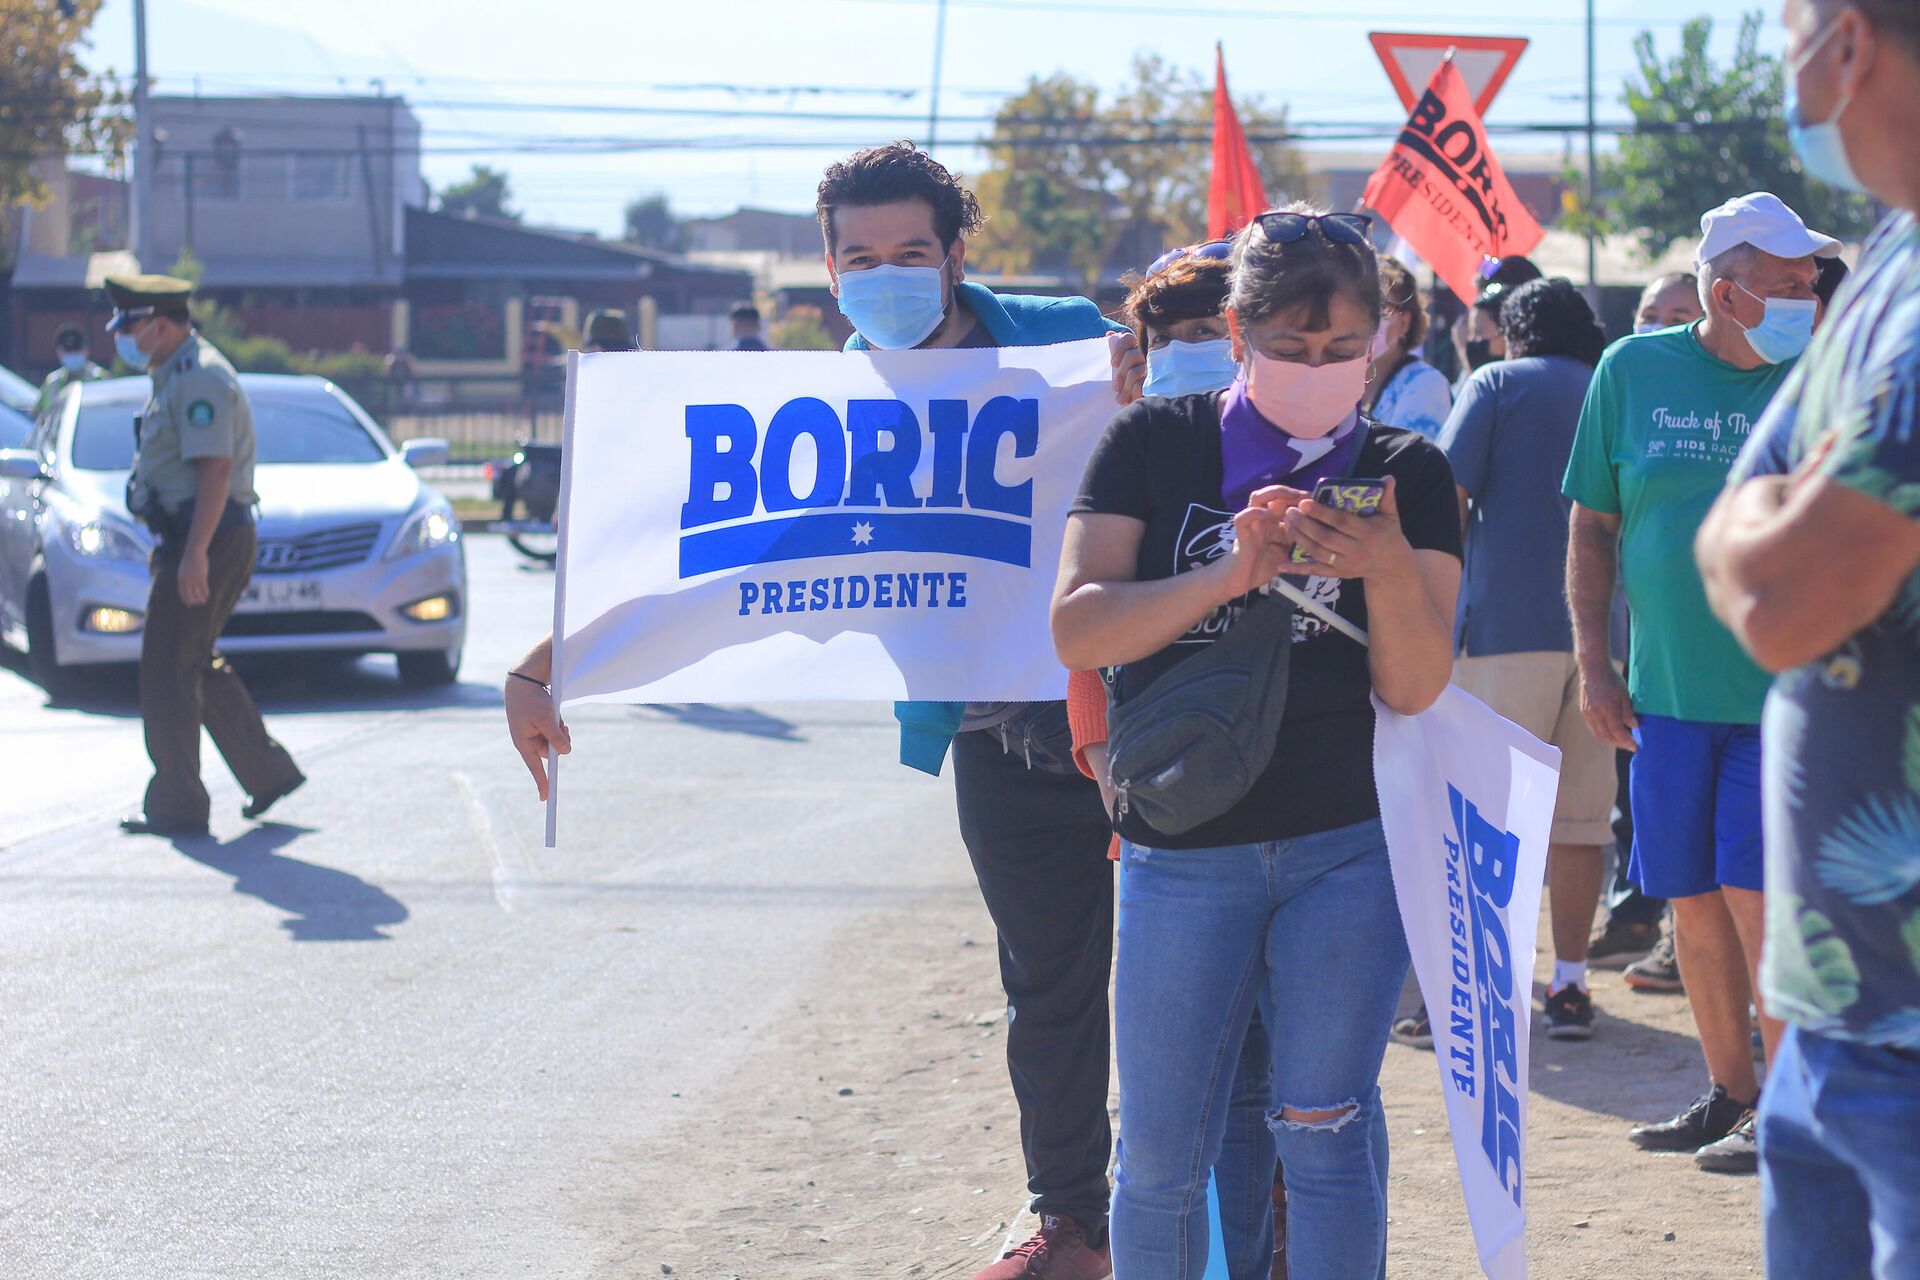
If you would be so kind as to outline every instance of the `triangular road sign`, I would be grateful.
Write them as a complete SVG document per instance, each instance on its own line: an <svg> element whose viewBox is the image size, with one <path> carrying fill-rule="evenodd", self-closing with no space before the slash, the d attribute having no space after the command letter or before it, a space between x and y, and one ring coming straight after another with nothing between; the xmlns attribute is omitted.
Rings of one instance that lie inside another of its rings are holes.
<svg viewBox="0 0 1920 1280"><path fill-rule="evenodd" d="M1528 38L1374 32L1368 36L1406 110L1411 111L1419 95L1433 75L1447 49L1456 49L1455 64L1473 98L1476 110L1483 118L1529 43Z"/></svg>

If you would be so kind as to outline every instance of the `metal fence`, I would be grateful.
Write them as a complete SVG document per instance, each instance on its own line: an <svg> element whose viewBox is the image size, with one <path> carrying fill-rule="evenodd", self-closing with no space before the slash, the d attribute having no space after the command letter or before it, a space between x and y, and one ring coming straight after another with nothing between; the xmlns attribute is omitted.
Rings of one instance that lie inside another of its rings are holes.
<svg viewBox="0 0 1920 1280"><path fill-rule="evenodd" d="M455 461L477 461L508 455L519 441L559 442L563 430L564 389L553 372L543 371L536 376L517 378L425 379L417 381L338 379L337 384L373 416L396 443L420 437L446 438Z"/></svg>

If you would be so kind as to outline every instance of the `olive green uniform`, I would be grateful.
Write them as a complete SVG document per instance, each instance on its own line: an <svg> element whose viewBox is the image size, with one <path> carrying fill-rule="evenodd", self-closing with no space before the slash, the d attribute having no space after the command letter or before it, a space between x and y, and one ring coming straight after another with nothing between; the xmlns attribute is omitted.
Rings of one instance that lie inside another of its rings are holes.
<svg viewBox="0 0 1920 1280"><path fill-rule="evenodd" d="M68 385L78 382L89 382L103 379L107 376L106 371L89 360L77 373L60 366L47 375L42 384L34 408L34 418L38 418Z"/></svg>
<svg viewBox="0 0 1920 1280"><path fill-rule="evenodd" d="M257 546L252 517L255 444L250 408L232 367L205 338L193 333L152 370L153 389L137 428L139 443L128 487L129 508L155 529L159 539L150 561L152 579L140 660L140 703L147 748L156 770L146 794L144 812L150 821L180 828L205 825L211 804L200 777L201 727L203 723L237 779L253 798L276 794L300 776L290 756L268 733L245 685L214 647L251 578ZM209 600L189 607L179 595L178 573L192 519L201 459L232 458L227 505L208 549Z"/></svg>

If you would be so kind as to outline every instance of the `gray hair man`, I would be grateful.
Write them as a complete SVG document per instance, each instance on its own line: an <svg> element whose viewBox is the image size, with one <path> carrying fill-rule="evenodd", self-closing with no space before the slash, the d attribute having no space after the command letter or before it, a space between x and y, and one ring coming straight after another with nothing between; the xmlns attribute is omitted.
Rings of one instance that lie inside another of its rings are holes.
<svg viewBox="0 0 1920 1280"><path fill-rule="evenodd" d="M1797 214L1768 192L1729 200L1703 216L1697 288L1705 316L1694 324L1624 338L1602 356L1584 403L1562 492L1572 501L1567 580L1583 714L1601 740L1636 753L1629 778L1634 821L1631 873L1646 893L1673 902L1676 951L1709 1071L1708 1091L1670 1120L1633 1129L1630 1138L1645 1150L1694 1152L1702 1168L1747 1172L1757 1167L1752 1114L1759 1095L1748 1010L1761 949L1764 907L1760 807L1760 718L1769 680L1709 608L1700 575L1686 552L1747 438L1807 344L1814 313L1815 258L1839 252L1837 240L1809 231ZM1632 620L1626 681L1610 661L1611 608L1617 581L1624 581ZM1780 1031L1762 1005L1762 1030L1770 1056Z"/></svg>

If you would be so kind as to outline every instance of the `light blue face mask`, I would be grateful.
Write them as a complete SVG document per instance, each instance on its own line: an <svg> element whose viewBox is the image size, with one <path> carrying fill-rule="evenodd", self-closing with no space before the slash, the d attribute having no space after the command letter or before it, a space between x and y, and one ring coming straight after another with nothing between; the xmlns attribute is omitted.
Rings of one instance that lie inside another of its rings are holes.
<svg viewBox="0 0 1920 1280"><path fill-rule="evenodd" d="M934 332L946 315L941 268L883 265L839 274L839 309L860 335L874 347L889 350L912 349Z"/></svg>
<svg viewBox="0 0 1920 1280"><path fill-rule="evenodd" d="M1842 99L1826 122L1810 123L1802 120L1796 77L1837 29L1840 20L1838 16L1816 36L1787 69L1784 106L1784 114L1790 143L1807 173L1823 182L1848 191L1864 193L1865 189L1851 165L1837 124L1852 100L1851 92Z"/></svg>
<svg viewBox="0 0 1920 1280"><path fill-rule="evenodd" d="M1756 355L1769 364L1779 364L1800 356L1809 343L1817 313L1817 302L1810 300L1764 297L1754 294L1736 281L1734 286L1763 304L1764 312L1762 322L1744 330L1747 340Z"/></svg>
<svg viewBox="0 0 1920 1280"><path fill-rule="evenodd" d="M86 351L62 351L59 357L62 367L70 373L78 374L83 371L88 359Z"/></svg>
<svg viewBox="0 0 1920 1280"><path fill-rule="evenodd" d="M115 333L115 348L120 360L135 371L144 371L148 366L149 358L140 348L132 336L124 332Z"/></svg>
<svg viewBox="0 0 1920 1280"><path fill-rule="evenodd" d="M1172 397L1223 390L1232 383L1237 373L1230 339L1219 339L1195 342L1171 341L1166 346L1149 351L1147 357L1148 373L1144 386L1145 395Z"/></svg>
<svg viewBox="0 0 1920 1280"><path fill-rule="evenodd" d="M1656 322L1641 322L1634 325L1632 334L1639 336L1657 332L1666 327Z"/></svg>

